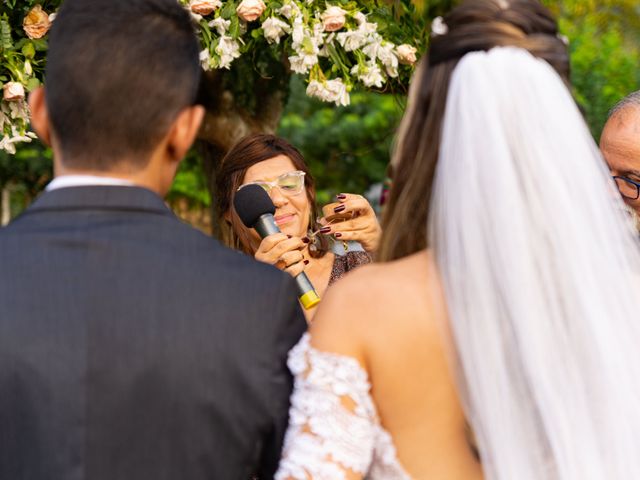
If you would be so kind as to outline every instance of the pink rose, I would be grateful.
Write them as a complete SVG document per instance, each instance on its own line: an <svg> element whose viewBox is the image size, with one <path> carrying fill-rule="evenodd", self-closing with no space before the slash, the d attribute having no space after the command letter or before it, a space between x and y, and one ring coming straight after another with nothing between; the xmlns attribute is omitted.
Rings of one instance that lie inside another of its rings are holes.
<svg viewBox="0 0 640 480"><path fill-rule="evenodd" d="M210 14L221 6L222 4L220 0L191 0L189 7L193 13L205 16Z"/></svg>
<svg viewBox="0 0 640 480"><path fill-rule="evenodd" d="M324 30L328 32L333 32L342 29L345 24L346 20L345 16L347 12L341 8L336 6L331 6L322 14L322 18L323 22Z"/></svg>
<svg viewBox="0 0 640 480"><path fill-rule="evenodd" d="M402 44L396 48L396 52L398 59L401 64L410 65L414 64L417 60L416 55L417 49L414 47L406 44Z"/></svg>
<svg viewBox="0 0 640 480"><path fill-rule="evenodd" d="M3 99L6 101L19 101L25 99L25 92L24 87L21 83L17 82L7 82L3 87Z"/></svg>
<svg viewBox="0 0 640 480"><path fill-rule="evenodd" d="M27 15L24 19L23 24L23 28L25 32L30 39L39 39L46 35L51 26L51 22L47 13L43 11L41 5L36 5Z"/></svg>
<svg viewBox="0 0 640 480"><path fill-rule="evenodd" d="M251 22L257 20L262 14L266 8L266 6L263 0L243 0L240 4L236 10L239 18L247 22Z"/></svg>

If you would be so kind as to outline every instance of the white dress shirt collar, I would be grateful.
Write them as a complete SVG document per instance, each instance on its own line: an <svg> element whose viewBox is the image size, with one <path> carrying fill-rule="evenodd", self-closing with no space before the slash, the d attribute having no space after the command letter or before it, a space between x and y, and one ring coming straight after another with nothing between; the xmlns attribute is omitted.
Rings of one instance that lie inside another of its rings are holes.
<svg viewBox="0 0 640 480"><path fill-rule="evenodd" d="M46 191L50 191L62 188L85 186L102 186L106 185L113 186L135 186L135 184L130 181L118 178L89 175L77 175L65 175L54 178L46 187Z"/></svg>

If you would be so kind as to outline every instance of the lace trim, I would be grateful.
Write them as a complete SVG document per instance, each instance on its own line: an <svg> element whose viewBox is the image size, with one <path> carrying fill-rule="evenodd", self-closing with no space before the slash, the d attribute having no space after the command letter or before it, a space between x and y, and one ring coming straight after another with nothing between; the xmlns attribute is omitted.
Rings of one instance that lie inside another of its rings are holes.
<svg viewBox="0 0 640 480"><path fill-rule="evenodd" d="M295 386L291 401L290 422L285 441L282 460L275 479L318 480L344 480L348 472L356 473L371 480L406 480L410 479L399 464L391 436L381 427L370 392L371 387L366 372L355 359L341 355L319 351L311 347L309 334L305 334L289 355L288 365L295 378Z"/></svg>

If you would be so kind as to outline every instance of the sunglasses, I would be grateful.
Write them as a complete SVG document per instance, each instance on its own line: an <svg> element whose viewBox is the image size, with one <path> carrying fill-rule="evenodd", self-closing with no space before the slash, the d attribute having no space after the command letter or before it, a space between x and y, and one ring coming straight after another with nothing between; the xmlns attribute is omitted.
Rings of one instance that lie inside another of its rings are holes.
<svg viewBox="0 0 640 480"><path fill-rule="evenodd" d="M298 171L288 172L281 175L272 181L261 181L251 182L241 185L238 189L238 191L247 186L248 185L258 185L263 188L266 192L270 194L272 189L276 187L285 195L295 195L301 193L304 188L305 182L304 183L305 172L297 170Z"/></svg>

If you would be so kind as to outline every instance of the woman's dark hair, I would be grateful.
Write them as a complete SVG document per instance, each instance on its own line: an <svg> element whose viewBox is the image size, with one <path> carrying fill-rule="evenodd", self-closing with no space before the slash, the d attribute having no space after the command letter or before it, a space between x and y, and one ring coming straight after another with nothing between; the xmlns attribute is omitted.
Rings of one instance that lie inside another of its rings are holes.
<svg viewBox="0 0 640 480"><path fill-rule="evenodd" d="M382 262L404 257L427 247L427 225L431 195L438 155L449 84L452 73L463 56L472 51L486 51L498 46L512 46L521 48L546 61L558 72L565 82L569 85L569 58L566 45L558 33L556 22L548 10L535 0L471 0L465 2L444 17L447 32L432 39L428 54L421 61L412 82L408 107L401 126L392 162L393 170L393 183L383 219L383 232L378 257Z"/></svg>
<svg viewBox="0 0 640 480"><path fill-rule="evenodd" d="M233 199L238 188L242 185L247 170L252 166L260 162L282 155L288 157L296 169L305 172L305 187L307 198L310 204L310 212L309 227L314 229L317 222L317 215L315 201L315 183L301 153L293 146L285 140L276 136L268 134L252 134L241 139L226 155L219 164L215 172L216 192L215 198L218 216L220 239L226 246L254 255L256 247L255 242L233 208ZM323 256L328 251L328 241L324 235L318 235L318 239L315 245L316 249L310 249L310 255L315 258Z"/></svg>

